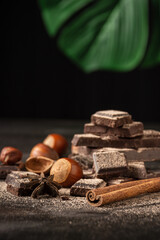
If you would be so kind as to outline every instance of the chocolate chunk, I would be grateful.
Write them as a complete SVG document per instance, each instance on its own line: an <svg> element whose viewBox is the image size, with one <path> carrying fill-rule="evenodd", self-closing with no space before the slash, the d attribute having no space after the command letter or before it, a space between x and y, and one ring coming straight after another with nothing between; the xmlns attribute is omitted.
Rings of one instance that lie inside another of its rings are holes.
<svg viewBox="0 0 160 240"><path fill-rule="evenodd" d="M39 175L34 173L22 171L12 171L11 173L7 175L6 181L7 185L7 191L17 196L30 196L35 187L36 186L31 185L31 179L38 179L39 177Z"/></svg>
<svg viewBox="0 0 160 240"><path fill-rule="evenodd" d="M126 176L127 172L127 168L123 167L125 168L123 168L109 169L104 172L102 172L95 175L97 176L95 177L100 178L108 182L108 180L112 179L116 177L121 177Z"/></svg>
<svg viewBox="0 0 160 240"><path fill-rule="evenodd" d="M95 125L92 123L85 124L84 129L84 133L89 133L97 135L106 136L115 136L123 138L131 138L144 135L143 134L143 132L144 126L143 128L143 123L139 122L134 122L126 124L125 124L121 127L116 128L112 128L103 126Z"/></svg>
<svg viewBox="0 0 160 240"><path fill-rule="evenodd" d="M112 127L113 128L121 126L125 124L126 123L131 123L132 121L132 117L126 112L119 111L113 110L106 110L102 111L99 111L92 115L91 118L91 122L92 122L97 125Z"/></svg>
<svg viewBox="0 0 160 240"><path fill-rule="evenodd" d="M79 163L82 168L83 169L87 169L92 168L93 162L93 160L91 156L89 155L72 154L71 153L68 157L74 160Z"/></svg>
<svg viewBox="0 0 160 240"><path fill-rule="evenodd" d="M109 152L97 152L93 153L94 167L95 172L97 177L100 178L107 179L115 177L113 176L118 176L122 175L126 172L127 168L127 163L124 154L117 151L111 151Z"/></svg>
<svg viewBox="0 0 160 240"><path fill-rule="evenodd" d="M147 173L146 168L144 164L144 162L132 162L128 163L128 165L127 176L130 177L138 179L143 179L147 178Z"/></svg>
<svg viewBox="0 0 160 240"><path fill-rule="evenodd" d="M160 160L160 148L139 148L136 150L137 149L125 148L100 148L102 149L97 149L97 151L102 152L114 151L118 151L125 154L125 155L127 162L137 161L148 162L146 161L151 161ZM94 148L94 151L92 149L92 153L96 150Z"/></svg>
<svg viewBox="0 0 160 240"><path fill-rule="evenodd" d="M81 155L85 154L85 152L89 153L88 155L92 156L93 152L98 151L103 152L114 151L118 151L124 153L126 158L127 162L136 161L148 162L149 161L155 161L160 160L160 148L156 147L150 148L140 148L136 149L128 148L105 148L107 147L101 148L92 148L84 146L75 146L76 148L76 153L83 154Z"/></svg>
<svg viewBox="0 0 160 240"><path fill-rule="evenodd" d="M101 134L103 135L106 136L104 135L116 136L122 138L131 138L139 136L142 136L143 135L143 131L144 127L143 128L143 123L139 122L134 122L126 124L125 123L122 127L116 128L108 128L108 129L105 134Z"/></svg>
<svg viewBox="0 0 160 240"><path fill-rule="evenodd" d="M136 148L140 147L140 140L139 138L129 139L121 139L117 137L113 137L109 136L101 137L96 135L90 134L75 134L72 140L72 144L78 146L85 146L97 148L107 147L122 148Z"/></svg>
<svg viewBox="0 0 160 240"><path fill-rule="evenodd" d="M144 130L143 133L143 135L141 139L141 146L139 147L160 147L160 133L159 131L151 130Z"/></svg>
<svg viewBox="0 0 160 240"><path fill-rule="evenodd" d="M98 188L106 186L106 182L101 179L81 179L78 181L71 187L70 194L74 196L80 196L85 197L85 196L87 192L88 191L92 189Z"/></svg>
<svg viewBox="0 0 160 240"><path fill-rule="evenodd" d="M124 177L120 177L118 178L109 180L107 183L108 186L113 185L121 184L122 183L131 181L135 180L132 178Z"/></svg>
<svg viewBox="0 0 160 240"><path fill-rule="evenodd" d="M83 146L98 147L103 147L104 143L103 145L103 140L98 136L91 134L75 134L72 140L72 144L75 146Z"/></svg>
<svg viewBox="0 0 160 240"><path fill-rule="evenodd" d="M152 161L148 162L145 162L145 166L147 171L147 178L149 178L160 177L160 160L158 161L150 162Z"/></svg>
<svg viewBox="0 0 160 240"><path fill-rule="evenodd" d="M152 130L145 130L143 131L143 135L142 137L128 138L121 138L108 136L102 137L92 134L75 134L72 140L72 144L76 146L83 146L99 148L105 147L122 148L133 148L152 147L160 147L160 132Z"/></svg>
<svg viewBox="0 0 160 240"><path fill-rule="evenodd" d="M24 169L25 167L24 163L20 161L18 162L14 165L0 165L0 179L4 179L8 176L6 175L10 173L13 171L19 171Z"/></svg>
<svg viewBox="0 0 160 240"><path fill-rule="evenodd" d="M107 132L108 127L104 126L95 125L94 123L88 123L84 125L84 133L90 133L94 134L99 135L103 134Z"/></svg>

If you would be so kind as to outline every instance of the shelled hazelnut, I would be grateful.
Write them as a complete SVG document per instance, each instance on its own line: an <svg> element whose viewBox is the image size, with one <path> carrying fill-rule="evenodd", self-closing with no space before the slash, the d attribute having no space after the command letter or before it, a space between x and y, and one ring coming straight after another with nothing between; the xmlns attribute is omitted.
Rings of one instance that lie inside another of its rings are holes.
<svg viewBox="0 0 160 240"><path fill-rule="evenodd" d="M22 159L22 153L19 149L9 146L8 147L4 147L1 151L0 156L0 160L3 164L7 165L11 165L14 164Z"/></svg>
<svg viewBox="0 0 160 240"><path fill-rule="evenodd" d="M48 146L42 143L39 143L35 145L32 149L30 153L30 157L34 157L41 156L55 160L57 160L59 157L58 153L52 148L51 148Z"/></svg>
<svg viewBox="0 0 160 240"><path fill-rule="evenodd" d="M64 154L65 153L66 153L68 145L68 143L66 139L62 135L56 134L52 133L54 134L50 134L45 138L46 139L42 142L46 145L52 148L60 155Z"/></svg>
<svg viewBox="0 0 160 240"><path fill-rule="evenodd" d="M77 181L82 178L83 174L82 169L78 163L72 159L68 158L62 158L58 160L57 160L53 165L50 171L50 175L54 175L54 176L53 180L60 184L61 186L66 187L70 187Z"/></svg>

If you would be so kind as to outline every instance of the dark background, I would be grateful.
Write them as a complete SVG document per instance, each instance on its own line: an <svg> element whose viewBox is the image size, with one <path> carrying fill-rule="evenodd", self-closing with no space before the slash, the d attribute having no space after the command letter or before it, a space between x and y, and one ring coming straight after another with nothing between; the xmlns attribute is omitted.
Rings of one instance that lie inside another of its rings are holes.
<svg viewBox="0 0 160 240"><path fill-rule="evenodd" d="M82 119L89 118L91 114L98 110L107 109L117 109L127 111L132 114L134 119L143 121L160 122L160 110L159 106L160 92L159 84L160 74L160 69L158 66L154 68L146 70L137 69L129 73L97 72L89 74L85 74L60 52L56 45L56 41L48 37L43 24L38 6L37 1L24 1L18 0L16 1L2 1L1 9L2 15L1 42L2 62L2 68L0 72L0 100L1 106L0 117L37 118L37 117L50 118Z"/></svg>

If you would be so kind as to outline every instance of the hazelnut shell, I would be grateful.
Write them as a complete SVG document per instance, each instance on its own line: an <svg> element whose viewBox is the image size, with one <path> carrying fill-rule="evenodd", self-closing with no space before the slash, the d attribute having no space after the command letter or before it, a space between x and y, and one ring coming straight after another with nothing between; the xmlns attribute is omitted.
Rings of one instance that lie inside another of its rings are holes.
<svg viewBox="0 0 160 240"><path fill-rule="evenodd" d="M25 165L25 167L28 171L36 173L45 173L49 172L50 169L54 163L54 160L41 156L37 156L39 157L30 157L26 160Z"/></svg>
<svg viewBox="0 0 160 240"><path fill-rule="evenodd" d="M30 157L34 157L43 156L47 158L49 158L55 160L59 159L59 156L57 152L52 148L51 148L48 146L42 143L39 143L35 145L32 149L30 153Z"/></svg>
<svg viewBox="0 0 160 240"><path fill-rule="evenodd" d="M74 160L69 158L62 158L58 160L53 164L53 165L50 171L50 175L54 175L54 176L53 180L57 182L63 187L70 187L76 182L80 179L82 178L83 174L82 169L78 163Z"/></svg>

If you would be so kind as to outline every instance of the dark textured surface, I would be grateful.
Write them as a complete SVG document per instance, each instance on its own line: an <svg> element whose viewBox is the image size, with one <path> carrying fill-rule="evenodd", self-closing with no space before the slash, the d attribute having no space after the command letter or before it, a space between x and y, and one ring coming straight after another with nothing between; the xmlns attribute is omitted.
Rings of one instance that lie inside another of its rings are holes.
<svg viewBox="0 0 160 240"><path fill-rule="evenodd" d="M160 239L160 193L155 193L142 196L121 202L116 203L99 208L94 208L88 205L85 198L75 197L69 197L69 200L63 201L58 198L42 199L33 199L29 197L17 197L12 195L6 191L6 184L0 180L0 240L17 240L26 239L37 240L52 239L56 240L63 239L108 239L113 240L124 239L137 240L146 239L148 240L153 239L157 240ZM36 142L41 142L48 133L55 132L62 134L70 141L74 133L82 133L84 121L79 121L75 122L71 121L37 120L0 120L0 144L1 148L6 145L12 145L21 149L24 153L24 161L30 150ZM146 124L145 126L155 129L160 130L160 124L150 126Z"/></svg>

